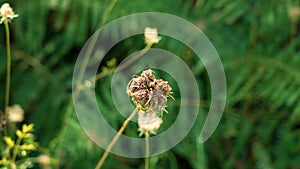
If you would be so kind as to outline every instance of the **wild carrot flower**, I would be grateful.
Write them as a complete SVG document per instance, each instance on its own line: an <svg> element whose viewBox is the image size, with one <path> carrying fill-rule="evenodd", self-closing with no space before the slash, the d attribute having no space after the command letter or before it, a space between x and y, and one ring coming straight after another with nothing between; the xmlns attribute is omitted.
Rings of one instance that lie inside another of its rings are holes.
<svg viewBox="0 0 300 169"><path fill-rule="evenodd" d="M0 20L0 24L4 22L5 20L10 21L14 18L18 16L18 15L14 13L12 9L8 3L5 3L1 6L0 11L0 15L1 19Z"/></svg>
<svg viewBox="0 0 300 169"><path fill-rule="evenodd" d="M158 36L158 32L156 28L154 28L146 27L144 33L145 39L145 43L148 44L158 43L159 42L161 38Z"/></svg>

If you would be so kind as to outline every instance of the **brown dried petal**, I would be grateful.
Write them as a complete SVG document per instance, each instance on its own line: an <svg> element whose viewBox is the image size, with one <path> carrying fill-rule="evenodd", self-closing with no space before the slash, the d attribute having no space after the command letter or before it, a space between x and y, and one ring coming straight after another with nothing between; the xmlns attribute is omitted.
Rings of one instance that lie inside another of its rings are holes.
<svg viewBox="0 0 300 169"><path fill-rule="evenodd" d="M165 97L168 97L172 89L171 88L168 83L168 82L165 81L161 79L158 79L156 82L155 88L158 90L162 91Z"/></svg>
<svg viewBox="0 0 300 169"><path fill-rule="evenodd" d="M156 90L154 90L150 92L149 108L152 109L152 110L157 108L162 109L166 107L167 98L164 96L162 91Z"/></svg>
<svg viewBox="0 0 300 169"><path fill-rule="evenodd" d="M152 70L150 69L143 71L141 75L141 77L143 77L150 81L151 82L153 82L155 78L155 77Z"/></svg>
<svg viewBox="0 0 300 169"><path fill-rule="evenodd" d="M145 110L152 110L157 109L157 108L161 110L165 108L167 104L167 98L169 95L171 91L171 87L169 86L168 82L161 79L155 79L155 77L152 70L150 69L149 69L142 72L141 76L137 76L132 79L129 83L127 87L127 93L137 105L139 105Z"/></svg>

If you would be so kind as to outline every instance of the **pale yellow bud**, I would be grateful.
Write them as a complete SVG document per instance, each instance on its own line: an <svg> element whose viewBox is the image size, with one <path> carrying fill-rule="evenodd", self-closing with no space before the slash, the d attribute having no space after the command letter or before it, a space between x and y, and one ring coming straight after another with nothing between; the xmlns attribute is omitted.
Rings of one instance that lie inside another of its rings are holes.
<svg viewBox="0 0 300 169"><path fill-rule="evenodd" d="M8 3L5 3L1 6L0 11L0 15L1 19L0 20L0 24L6 20L9 21L18 16L18 15L14 13L12 9Z"/></svg>
<svg viewBox="0 0 300 169"><path fill-rule="evenodd" d="M146 27L144 33L145 38L145 42L148 44L158 43L161 38L158 36L158 32L156 28L154 28Z"/></svg>

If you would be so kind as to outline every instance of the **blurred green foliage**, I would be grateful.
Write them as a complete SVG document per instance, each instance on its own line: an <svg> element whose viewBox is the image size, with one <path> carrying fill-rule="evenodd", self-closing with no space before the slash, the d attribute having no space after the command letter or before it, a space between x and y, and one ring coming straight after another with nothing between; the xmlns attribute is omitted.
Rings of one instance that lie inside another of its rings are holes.
<svg viewBox="0 0 300 169"><path fill-rule="evenodd" d="M145 0L135 1L123 1L119 0L108 16L108 22L122 16L138 12L152 11L169 13L184 18L198 26L209 38L218 52L223 63L227 79L228 91L226 108L219 126L211 138L203 144L198 143L199 134L209 108L210 88L208 76L200 60L186 47L177 41L165 37L155 47L171 51L183 59L192 69L194 74L199 79L198 83L201 95L201 107L197 121L192 130L183 141L170 151L150 159L151 168L193 168L197 169L218 168L297 169L300 165L300 87L300 58L299 13L300 1L296 0L248 0L195 0L191 1L183 0L176 1L172 0L156 1ZM26 122L35 124L36 141L43 147L47 148L50 154L54 157L57 138L61 129L69 101L71 97L72 74L76 59L83 45L96 29L101 20L103 13L111 1L106 0L62 0L31 0L29 1L10 1L11 5L19 16L10 24L12 40L12 75L11 104L21 104L25 111ZM62 168L93 168L104 151L93 143L84 133L74 111L67 127L67 133L64 142L61 160ZM109 101L110 97L108 76L101 80L101 87L97 88L99 102L106 101L102 106L103 112L110 113L106 115L107 119L113 127L118 128L125 119L118 115L110 115L114 107ZM118 64L128 55L143 48L144 44L142 36L126 39L114 48L107 60L116 57ZM5 37L4 26L1 25L0 32L0 103L4 102L6 59ZM133 159L110 155L105 164L105 168L143 168L143 159ZM165 117L172 119L177 118L171 104L168 108L169 114ZM125 133L137 133L135 124L130 124ZM166 126L170 126L172 120L167 120ZM0 0L1 5L6 1ZM1 104L0 109L4 110Z"/></svg>

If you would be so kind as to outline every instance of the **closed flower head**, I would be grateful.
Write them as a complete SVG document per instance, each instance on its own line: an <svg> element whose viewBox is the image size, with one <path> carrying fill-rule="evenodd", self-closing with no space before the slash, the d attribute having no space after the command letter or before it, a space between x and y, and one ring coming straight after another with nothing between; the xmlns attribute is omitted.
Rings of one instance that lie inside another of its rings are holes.
<svg viewBox="0 0 300 169"><path fill-rule="evenodd" d="M161 38L158 36L158 32L156 28L154 28L146 27L144 32L145 40L146 44L150 44L157 43L159 42Z"/></svg>
<svg viewBox="0 0 300 169"><path fill-rule="evenodd" d="M18 15L14 13L12 9L8 3L5 3L1 6L0 11L0 15L1 19L0 20L0 24L6 20L9 21L18 16Z"/></svg>

